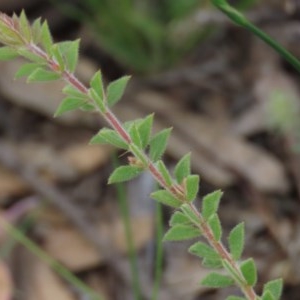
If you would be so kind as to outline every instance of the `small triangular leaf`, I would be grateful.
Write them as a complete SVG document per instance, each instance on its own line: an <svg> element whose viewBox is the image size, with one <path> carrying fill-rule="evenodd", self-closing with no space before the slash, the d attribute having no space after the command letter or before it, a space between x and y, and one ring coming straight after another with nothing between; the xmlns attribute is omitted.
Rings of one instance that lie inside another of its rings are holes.
<svg viewBox="0 0 300 300"><path fill-rule="evenodd" d="M24 57L29 60L40 64L45 64L46 62L46 60L42 57L33 53L24 47L20 47L22 48L18 48L18 51L17 49L19 55Z"/></svg>
<svg viewBox="0 0 300 300"><path fill-rule="evenodd" d="M76 97L77 98L88 99L88 96L84 93L83 93L74 87L75 86L70 85L66 85L63 89L62 92L68 96Z"/></svg>
<svg viewBox="0 0 300 300"><path fill-rule="evenodd" d="M33 23L31 27L32 37L32 39L33 43L38 44L40 43L41 35L41 18L37 18L39 19L36 19Z"/></svg>
<svg viewBox="0 0 300 300"><path fill-rule="evenodd" d="M168 186L171 186L172 184L172 178L170 174L163 161L161 161L161 160L157 162L157 167L163 178Z"/></svg>
<svg viewBox="0 0 300 300"><path fill-rule="evenodd" d="M142 148L142 141L136 124L132 124L134 125L130 128L129 133L130 136L133 142L138 148Z"/></svg>
<svg viewBox="0 0 300 300"><path fill-rule="evenodd" d="M213 272L209 274L201 281L202 286L203 285L206 286L213 288L222 288L230 286L234 284L234 280L231 277L217 273Z"/></svg>
<svg viewBox="0 0 300 300"><path fill-rule="evenodd" d="M95 106L92 104L87 102L85 103L84 104L80 106L80 110L88 112L93 112L97 111Z"/></svg>
<svg viewBox="0 0 300 300"><path fill-rule="evenodd" d="M180 225L186 225L191 223L188 217L183 214L182 212L176 211L172 216L169 222L170 227L171 226Z"/></svg>
<svg viewBox="0 0 300 300"><path fill-rule="evenodd" d="M217 214L214 214L209 218L208 223L213 233L215 239L218 241L221 239L222 233L222 229L221 224L219 218Z"/></svg>
<svg viewBox="0 0 300 300"><path fill-rule="evenodd" d="M150 143L150 151L149 153L151 160L155 161L159 160L165 151L167 146L167 142L170 135L172 129L170 128L166 129L165 129L159 132L151 138Z"/></svg>
<svg viewBox="0 0 300 300"><path fill-rule="evenodd" d="M200 234L200 230L190 225L176 225L172 227L167 232L164 237L164 241L175 241L186 240L194 238L199 236Z"/></svg>
<svg viewBox="0 0 300 300"><path fill-rule="evenodd" d="M196 197L198 193L199 189L199 184L200 178L199 180L199 175L190 175L186 177L185 181L186 193L186 197L189 202L193 201Z"/></svg>
<svg viewBox="0 0 300 300"><path fill-rule="evenodd" d="M59 116L65 113L73 110L78 109L85 103L85 100L76 98L68 97L64 99L63 100L60 104L55 113L54 116L55 117Z"/></svg>
<svg viewBox="0 0 300 300"><path fill-rule="evenodd" d="M66 68L64 59L60 49L59 44L53 44L51 48L51 52L54 59L58 64L61 71L65 70L65 68Z"/></svg>
<svg viewBox="0 0 300 300"><path fill-rule="evenodd" d="M69 71L73 73L75 71L77 64L78 61L79 47L80 40L78 39L74 41L65 41L57 44L64 59L66 66Z"/></svg>
<svg viewBox="0 0 300 300"><path fill-rule="evenodd" d="M208 220L213 214L217 212L221 198L223 193L219 190L218 190L216 191L215 191L206 195L203 199L202 206L202 214L205 220Z"/></svg>
<svg viewBox="0 0 300 300"><path fill-rule="evenodd" d="M51 54L51 49L53 42L52 38L47 21L44 21L41 28L41 43L44 48L48 54Z"/></svg>
<svg viewBox="0 0 300 300"><path fill-rule="evenodd" d="M98 70L94 75L91 80L90 83L91 88L93 89L98 96L99 100L100 101L102 102L104 98L104 90L103 83L102 74L100 70Z"/></svg>
<svg viewBox="0 0 300 300"><path fill-rule="evenodd" d="M281 279L276 279L271 281L270 281L264 285L263 292L263 294L267 292L267 291L271 293L274 298L274 300L279 300L281 296L283 287L283 280Z"/></svg>
<svg viewBox="0 0 300 300"><path fill-rule="evenodd" d="M24 10L22 10L19 18L20 26L19 30L23 38L28 42L31 40L31 30L30 25L27 18L26 14Z"/></svg>
<svg viewBox="0 0 300 300"><path fill-rule="evenodd" d="M0 48L0 60L5 61L7 61L15 58L19 56L18 52L13 49L12 48L7 46L4 46Z"/></svg>
<svg viewBox="0 0 300 300"><path fill-rule="evenodd" d="M124 149L127 150L128 148L128 146L126 142L118 135L118 133L111 129L105 128L103 128L91 139L90 144L110 144L118 148Z"/></svg>
<svg viewBox="0 0 300 300"><path fill-rule="evenodd" d="M257 272L255 263L253 259L251 258L250 258L245 261L241 263L240 268L241 271L248 284L253 287L256 283L257 279Z"/></svg>
<svg viewBox="0 0 300 300"><path fill-rule="evenodd" d="M276 300L273 296L271 292L269 291L265 291L267 292L264 292L261 298L261 300Z"/></svg>
<svg viewBox="0 0 300 300"><path fill-rule="evenodd" d="M234 260L239 260L243 251L244 247L244 223L240 223L232 229L229 235L228 239L230 252Z"/></svg>
<svg viewBox="0 0 300 300"><path fill-rule="evenodd" d="M202 258L204 258L213 260L217 260L219 259L221 261L219 254L210 246L202 242L197 242L188 249L189 252L193 254Z"/></svg>
<svg viewBox="0 0 300 300"><path fill-rule="evenodd" d="M213 259L203 259L202 264L204 267L212 269L221 269L223 266L222 261L219 259L211 260Z"/></svg>
<svg viewBox="0 0 300 300"><path fill-rule="evenodd" d="M27 64L23 64L16 73L15 76L16 79L19 78L26 76L28 76L33 73L33 72L39 68L41 68L41 64L35 63L25 63Z"/></svg>
<svg viewBox="0 0 300 300"><path fill-rule="evenodd" d="M140 168L141 167L126 165L128 166L121 166L114 170L112 174L110 176L108 180L108 184L116 183L121 182L127 181L132 179L138 176L144 170Z"/></svg>
<svg viewBox="0 0 300 300"><path fill-rule="evenodd" d="M46 70L42 68L37 68L36 70L31 73L28 77L27 81L29 82L46 81L56 80L60 78L60 75L51 71Z"/></svg>
<svg viewBox="0 0 300 300"><path fill-rule="evenodd" d="M105 113L106 111L106 107L104 103L104 101L99 95L96 91L95 89L91 88L90 88L88 92L89 97L93 99L94 101L94 102L102 113Z"/></svg>
<svg viewBox="0 0 300 300"><path fill-rule="evenodd" d="M182 202L174 197L171 193L165 190L160 190L156 191L151 194L151 198L163 204L173 207L177 208L181 206Z"/></svg>
<svg viewBox="0 0 300 300"><path fill-rule="evenodd" d="M181 184L184 178L190 175L191 169L191 165L190 158L191 160L191 155L192 154L188 153L180 159L175 168L174 173L176 179L179 184Z"/></svg>
<svg viewBox="0 0 300 300"><path fill-rule="evenodd" d="M146 119L141 120L137 126L142 144L142 148L144 148L148 145L150 138L152 129L153 119L153 114L150 115L145 118Z"/></svg>
<svg viewBox="0 0 300 300"><path fill-rule="evenodd" d="M115 104L120 100L124 93L126 87L130 78L130 76L124 76L112 82L108 85L107 90L107 103L109 106L113 106Z"/></svg>
<svg viewBox="0 0 300 300"><path fill-rule="evenodd" d="M194 209L192 208L190 204L184 203L181 207L181 209L185 215L189 218L191 222L197 226L199 226L199 221L200 223L198 215L196 214Z"/></svg>

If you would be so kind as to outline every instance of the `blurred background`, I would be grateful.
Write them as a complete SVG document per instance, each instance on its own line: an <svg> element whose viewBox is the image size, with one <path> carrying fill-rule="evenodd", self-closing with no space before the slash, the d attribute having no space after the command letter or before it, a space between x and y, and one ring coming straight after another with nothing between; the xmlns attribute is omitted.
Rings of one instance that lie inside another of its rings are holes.
<svg viewBox="0 0 300 300"><path fill-rule="evenodd" d="M267 46L242 28L235 26L205 0L70 0L66 1L0 0L0 10L11 15L24 9L30 20L40 17L48 20L55 41L81 38L80 62L76 74L85 84L100 67L107 82L129 73L133 76L124 98L113 110L124 121L155 112L155 131L173 125L173 133L164 159L171 171L183 154L192 151L192 171L201 175L201 196L220 187L225 193L219 211L224 230L224 243L227 234L237 222L246 221L246 242L245 257L254 257L259 271L258 293L267 280L282 277L285 283L283 299L300 300L300 167L299 74ZM97 115L81 112L70 113L54 120L52 116L62 97L62 82L26 84L25 80L14 80L14 75L23 60L0 62L0 214L1 218L0 239L0 300L20 299L29 300L75 300L79 299L124 300L221 300L232 294L239 295L237 288L214 290L200 286L199 282L208 272L197 258L187 253L189 243L161 243L162 234L167 230L171 209L157 205L148 196L157 187L147 172L127 185L107 186L107 178L115 166L126 162L126 154L104 146L88 146L88 140L105 124ZM300 2L296 0L238 0L230 2L245 13L255 24L270 34L296 56L300 58ZM14 226L5 229L3 219Z"/></svg>

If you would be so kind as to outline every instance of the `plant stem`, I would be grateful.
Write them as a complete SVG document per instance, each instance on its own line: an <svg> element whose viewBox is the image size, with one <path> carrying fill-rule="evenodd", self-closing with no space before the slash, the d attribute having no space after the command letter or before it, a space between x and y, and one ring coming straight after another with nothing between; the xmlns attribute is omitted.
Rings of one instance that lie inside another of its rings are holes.
<svg viewBox="0 0 300 300"><path fill-rule="evenodd" d="M196 208L186 197L183 187L177 184L168 185L164 179L163 176L153 162L145 152L132 142L131 137L122 124L106 104L105 112L99 111L99 112L110 126L114 129L125 142L128 143L129 148L134 149L133 153L138 159L142 158L144 168L149 170L152 175L161 187L173 194L182 204L188 204L197 217L198 221L198 226L202 233L209 243L226 263L230 266L227 270L240 288L248 300L257 300L258 298L252 286L248 286L240 270L238 265L234 260L221 242L216 240L208 223L204 219L201 214ZM67 70L60 71L60 67L56 61L48 56L43 50L36 45L28 44L28 42L25 46L36 55L42 58L48 65L51 70L58 73L67 83L88 96L93 103L94 101L89 95L89 89L75 77L75 75Z"/></svg>

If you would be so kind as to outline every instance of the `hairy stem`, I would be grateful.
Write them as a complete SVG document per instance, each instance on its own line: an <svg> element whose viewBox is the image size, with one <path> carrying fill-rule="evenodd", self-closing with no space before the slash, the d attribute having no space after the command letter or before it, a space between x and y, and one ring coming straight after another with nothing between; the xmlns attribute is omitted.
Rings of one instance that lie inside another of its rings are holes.
<svg viewBox="0 0 300 300"><path fill-rule="evenodd" d="M240 288L248 300L257 300L258 298L252 286L248 285L236 261L234 260L229 252L221 242L215 238L211 227L195 206L189 201L184 187L176 183L174 179L172 184L166 182L166 181L155 164L145 152L133 143L132 139L123 125L110 109L104 100L105 106L103 110L98 108L99 112L106 121L118 134L127 144L129 149L138 160L142 163L143 167L149 171L161 187L168 191L183 204L186 204L191 210L197 218L197 225L201 232L208 242L219 255L225 263L224 264L225 268ZM22 38L24 44L20 47L26 47L30 52L39 57L46 63L50 70L59 74L62 79L81 93L86 95L89 100L92 104L97 104L89 92L89 88L84 85L73 73L63 67L42 49L31 41L29 42ZM0 20L4 21L16 35L21 35L14 26L12 21L7 16L0 14ZM230 11L231 15L234 12Z"/></svg>

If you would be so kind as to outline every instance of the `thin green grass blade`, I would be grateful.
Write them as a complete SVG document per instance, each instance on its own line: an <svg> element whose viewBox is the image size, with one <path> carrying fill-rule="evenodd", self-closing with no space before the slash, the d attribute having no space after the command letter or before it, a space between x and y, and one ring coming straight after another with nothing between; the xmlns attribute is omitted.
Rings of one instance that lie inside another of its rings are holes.
<svg viewBox="0 0 300 300"><path fill-rule="evenodd" d="M116 183L115 185L117 193L117 198L120 211L125 232L126 242L128 250L129 257L130 263L131 273L133 284L134 300L140 300L142 299L141 295L141 291L139 279L139 272L138 267L137 254L134 246L133 235L131 228L130 221L130 214L126 196L125 188L124 183ZM120 164L116 154L113 154L113 165L115 170Z"/></svg>
<svg viewBox="0 0 300 300"><path fill-rule="evenodd" d="M156 230L156 243L155 260L154 279L154 283L152 293L151 300L158 300L159 298L159 288L160 288L163 269L163 242L162 244L163 236L163 220L162 207L161 203L156 202L155 205L156 209L155 212L156 216L155 220Z"/></svg>
<svg viewBox="0 0 300 300"><path fill-rule="evenodd" d="M27 237L25 236L23 232L7 222L3 217L0 217L0 225L7 233L10 236L20 243L41 260L54 270L60 276L72 285L80 290L87 295L90 299L95 300L103 300L104 298L96 293L82 281L78 278L62 265L55 260L45 252L36 244Z"/></svg>
<svg viewBox="0 0 300 300"><path fill-rule="evenodd" d="M213 4L231 19L234 23L247 29L250 31L270 46L276 51L285 59L300 73L300 61L291 53L266 33L257 27L251 22L242 14L232 6L228 4L226 0L212 0Z"/></svg>

